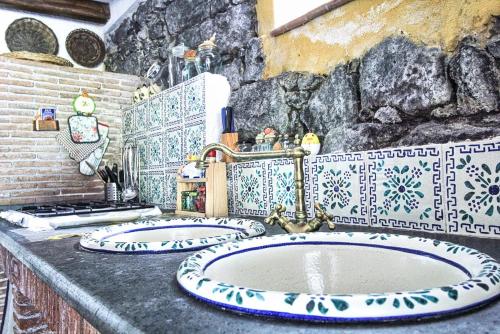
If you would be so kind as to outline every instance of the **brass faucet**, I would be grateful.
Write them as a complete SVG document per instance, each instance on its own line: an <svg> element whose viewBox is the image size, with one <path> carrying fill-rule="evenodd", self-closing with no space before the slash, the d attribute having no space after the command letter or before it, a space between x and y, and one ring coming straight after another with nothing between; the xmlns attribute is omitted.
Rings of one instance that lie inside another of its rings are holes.
<svg viewBox="0 0 500 334"><path fill-rule="evenodd" d="M285 205L279 204L272 210L270 215L265 220L266 223L272 225L277 224L290 233L297 233L318 231L325 221L330 229L334 229L333 217L322 209L319 203L315 203L315 217L308 222L305 201L304 172L303 165L304 157L310 154L310 152L301 147L299 139L297 135L294 142L296 147L289 149L273 151L249 152L235 152L225 145L218 143L209 144L202 149L199 159L196 164L196 168L203 169L207 168L209 164L206 160L209 152L213 150L220 151L230 157L237 161L259 160L277 158L292 158L294 163L295 197L295 209L296 223L294 223L282 215L286 210Z"/></svg>

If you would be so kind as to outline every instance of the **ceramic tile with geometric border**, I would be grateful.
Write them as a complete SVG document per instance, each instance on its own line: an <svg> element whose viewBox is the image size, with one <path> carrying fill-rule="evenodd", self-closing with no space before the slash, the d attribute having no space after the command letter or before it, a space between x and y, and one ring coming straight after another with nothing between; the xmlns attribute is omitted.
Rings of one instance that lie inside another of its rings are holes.
<svg viewBox="0 0 500 334"><path fill-rule="evenodd" d="M135 132L140 134L148 130L148 116L149 100L146 100L136 105L135 110L134 108L135 116Z"/></svg>
<svg viewBox="0 0 500 334"><path fill-rule="evenodd" d="M232 170L232 163L228 163L226 166L227 191L228 203L228 213L231 214L236 214L235 209L234 200L235 202L234 183L234 182Z"/></svg>
<svg viewBox="0 0 500 334"><path fill-rule="evenodd" d="M366 152L366 157L369 191L369 213L371 226L389 227L434 232L445 232L446 228L443 212L442 175L441 145L430 145L430 146L387 149Z"/></svg>
<svg viewBox="0 0 500 334"><path fill-rule="evenodd" d="M134 107L132 107L123 110L123 115L122 132L124 136L129 136L135 133L135 122L134 118L135 114L134 111Z"/></svg>
<svg viewBox="0 0 500 334"><path fill-rule="evenodd" d="M232 167L234 195L235 213L241 215L264 216L269 215L269 204L267 192L266 162L261 160L262 161L257 161L238 163L233 164Z"/></svg>
<svg viewBox="0 0 500 334"><path fill-rule="evenodd" d="M369 218L367 212L367 202L366 175L363 152L356 152L354 153L331 154L313 157L311 164L313 195L314 203L319 202L326 210L326 211L334 216L334 222L340 224L363 225L369 225Z"/></svg>
<svg viewBox="0 0 500 334"><path fill-rule="evenodd" d="M148 153L148 140L150 140L146 137L140 137L136 139L137 151L137 152L139 156L139 166L141 170L144 170L148 168L148 158L149 160Z"/></svg>
<svg viewBox="0 0 500 334"><path fill-rule="evenodd" d="M162 168L164 164L163 133L159 131L148 134L147 147L147 156L145 168L148 169L158 169Z"/></svg>
<svg viewBox="0 0 500 334"><path fill-rule="evenodd" d="M139 175L139 197L140 201L145 203L149 203L148 190L149 183L148 181L147 172L141 172Z"/></svg>
<svg viewBox="0 0 500 334"><path fill-rule="evenodd" d="M147 196L149 204L153 204L163 206L165 203L165 171L151 171L147 173L147 181L148 185L147 188L148 194Z"/></svg>
<svg viewBox="0 0 500 334"><path fill-rule="evenodd" d="M200 120L190 124L186 124L184 128L183 136L182 136L184 144L183 145L183 152L184 156L191 155L200 155L202 148L206 145L205 138L205 130L206 126L204 120Z"/></svg>
<svg viewBox="0 0 500 334"><path fill-rule="evenodd" d="M163 98L163 94L158 94L150 99L149 106L149 115L148 119L149 123L149 130L153 130L161 129L164 125Z"/></svg>
<svg viewBox="0 0 500 334"><path fill-rule="evenodd" d="M185 156L183 148L183 143L182 139L184 134L182 127L177 127L166 130L163 135L164 137L163 143L164 149L164 163L165 167L169 168L173 167L177 167L184 163L185 159Z"/></svg>
<svg viewBox="0 0 500 334"><path fill-rule="evenodd" d="M448 233L500 238L500 137L486 141L469 143L449 144L443 145L445 164L445 177L446 201L448 225Z"/></svg>
<svg viewBox="0 0 500 334"><path fill-rule="evenodd" d="M166 209L176 209L177 184L177 170L165 170L164 189L164 202L163 207Z"/></svg>
<svg viewBox="0 0 500 334"><path fill-rule="evenodd" d="M162 92L163 98L164 112L165 126L166 128L181 126L183 122L183 90L182 86L177 86Z"/></svg>
<svg viewBox="0 0 500 334"><path fill-rule="evenodd" d="M187 122L205 116L205 75L199 75L187 82L184 86L184 121Z"/></svg>
<svg viewBox="0 0 500 334"><path fill-rule="evenodd" d="M268 196L270 205L269 210L271 210L275 208L277 204L281 204L285 206L286 210L283 215L290 218L295 218L295 180L293 159L273 159L271 160L266 160L266 165L268 180ZM305 191L306 212L309 218L313 216L313 207L309 191ZM304 167L304 180L305 184L309 184L310 180L310 176ZM307 163L304 160L304 165Z"/></svg>

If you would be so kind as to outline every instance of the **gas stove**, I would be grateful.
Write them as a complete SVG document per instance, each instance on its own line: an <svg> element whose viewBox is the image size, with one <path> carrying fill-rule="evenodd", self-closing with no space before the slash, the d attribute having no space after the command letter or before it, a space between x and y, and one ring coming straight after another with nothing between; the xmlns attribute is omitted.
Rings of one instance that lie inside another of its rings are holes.
<svg viewBox="0 0 500 334"><path fill-rule="evenodd" d="M153 205L134 203L110 202L77 202L75 203L59 203L40 205L34 205L24 206L16 210L0 212L0 217L14 224L21 226L39 230L69 227L91 224L111 222L110 223L131 221L142 218L161 215L161 210L157 207Z"/></svg>

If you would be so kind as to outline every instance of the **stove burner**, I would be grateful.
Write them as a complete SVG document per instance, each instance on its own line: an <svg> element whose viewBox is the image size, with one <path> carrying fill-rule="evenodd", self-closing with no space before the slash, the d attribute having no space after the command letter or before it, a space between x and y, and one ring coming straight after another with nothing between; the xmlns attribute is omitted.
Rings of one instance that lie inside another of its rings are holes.
<svg viewBox="0 0 500 334"><path fill-rule="evenodd" d="M64 216L82 214L87 214L108 212L112 212L150 208L154 208L154 205L149 205L137 203L124 203L118 202L114 203L100 202L96 202L88 201L90 202L60 203L48 204L37 206L29 205L31 206L25 206L17 210L17 211L39 217L45 217Z"/></svg>

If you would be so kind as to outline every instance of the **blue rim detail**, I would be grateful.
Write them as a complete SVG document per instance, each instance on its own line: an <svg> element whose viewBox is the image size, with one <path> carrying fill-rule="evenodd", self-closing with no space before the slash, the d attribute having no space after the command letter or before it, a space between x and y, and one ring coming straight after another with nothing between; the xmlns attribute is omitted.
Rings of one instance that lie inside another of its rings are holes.
<svg viewBox="0 0 500 334"><path fill-rule="evenodd" d="M366 247L379 248L393 250L417 255L431 258L448 264L460 270L470 278L473 278L470 272L460 264L437 255L422 251L400 247L371 244L362 243L319 241L304 241L302 242L291 242L275 244L266 245L255 247L239 250L226 254L217 257L208 262L202 269L203 272L212 264L224 258L238 254L245 253L251 251L269 248L299 245L329 245L352 246Z"/></svg>
<svg viewBox="0 0 500 334"><path fill-rule="evenodd" d="M203 224L192 224L188 225L182 225L160 226L154 226L138 228L117 232L113 234L108 235L101 240L106 240L117 235L130 233L143 231L156 230L166 229L185 228L197 228L210 227L215 228L235 230L235 231L242 232L247 231L243 228L240 228L228 226L221 225ZM189 240L188 238L183 240ZM177 241L176 239L171 241ZM180 241L182 240L177 240Z"/></svg>
<svg viewBox="0 0 500 334"><path fill-rule="evenodd" d="M259 310L240 307L229 304L218 302L195 294L185 288L179 283L179 285L182 291L196 299L216 307L244 314L266 317L291 319L289 320L330 323L354 323L363 322L367 323L372 322L380 322L399 321L404 320L409 321L419 319L426 319L459 314L485 305L500 299L500 294L482 301L459 308L452 309L444 311L430 312L418 314L398 316L376 317L367 317L349 318L320 316L310 315L311 316L292 313L263 310Z"/></svg>

